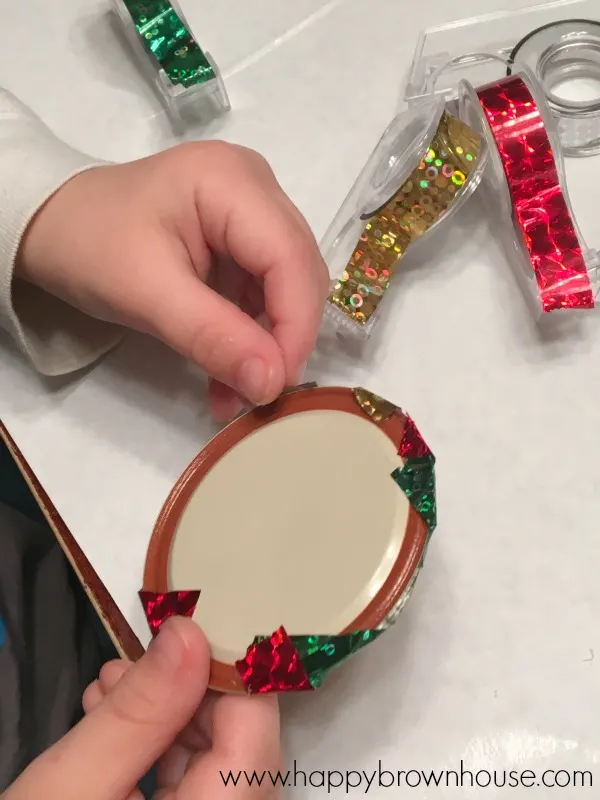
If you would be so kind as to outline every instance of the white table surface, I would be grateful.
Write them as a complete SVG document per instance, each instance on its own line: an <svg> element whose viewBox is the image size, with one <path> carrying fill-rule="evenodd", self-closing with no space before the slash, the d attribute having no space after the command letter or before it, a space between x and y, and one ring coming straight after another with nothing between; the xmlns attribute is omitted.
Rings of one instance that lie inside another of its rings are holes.
<svg viewBox="0 0 600 800"><path fill-rule="evenodd" d="M284 699L286 752L303 770L374 770L379 759L390 770L427 769L471 769L595 770L595 786L600 785L600 375L600 318L589 314L577 334L562 339L541 336L528 316L509 269L475 203L452 232L439 236L405 275L393 309L374 337L365 361L317 354L307 376L328 383L361 384L403 405L417 421L438 458L439 526L411 604L391 633L361 654L314 695ZM184 0L186 15L224 71L234 111L207 132L260 149L270 161L284 186L321 237L394 110L419 28L457 16L453 5L431 0L426 7L399 0L218 0ZM41 382L3 342L0 360L0 417L142 642L149 638L137 597L148 540L158 511L175 480L214 430L205 409L203 378L152 341L133 338L98 367L74 381ZM121 160L141 156L173 142L163 112L109 23L108 0L23 0L4 9L12 33L0 50L0 81L32 105L60 135L94 155ZM570 163L569 178L588 243L600 245L600 225L592 205L600 162ZM427 788L423 785L406 794L416 797L597 796L597 790ZM493 0L462 0L459 16L499 8ZM300 785L290 795L299 798L326 797L327 791ZM386 798L397 794L374 783L366 796ZM365 783L350 795L365 795Z"/></svg>

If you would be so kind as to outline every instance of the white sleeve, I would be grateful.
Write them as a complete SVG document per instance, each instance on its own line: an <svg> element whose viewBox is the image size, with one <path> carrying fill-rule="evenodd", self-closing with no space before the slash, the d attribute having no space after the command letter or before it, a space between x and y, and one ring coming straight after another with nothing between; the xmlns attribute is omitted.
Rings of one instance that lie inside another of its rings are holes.
<svg viewBox="0 0 600 800"><path fill-rule="evenodd" d="M122 337L122 331L118 328L91 318L35 287L13 278L15 259L23 236L30 222L42 205L66 182L85 170L103 164L73 149L57 138L31 111L8 92L0 88L0 326L9 332L38 371L45 375L59 375L69 373L89 365L113 347Z"/></svg>

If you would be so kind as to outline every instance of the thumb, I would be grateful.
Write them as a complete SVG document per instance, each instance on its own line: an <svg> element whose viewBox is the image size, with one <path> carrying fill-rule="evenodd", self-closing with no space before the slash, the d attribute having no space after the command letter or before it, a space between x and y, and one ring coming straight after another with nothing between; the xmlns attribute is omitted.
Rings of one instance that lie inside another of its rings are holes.
<svg viewBox="0 0 600 800"><path fill-rule="evenodd" d="M191 620L176 618L166 622L146 654L127 672L101 704L60 741L34 761L4 796L4 800L29 800L36 797L54 800L121 800L129 795L143 776L164 752L193 716L207 689L209 666L209 649L201 631Z"/></svg>
<svg viewBox="0 0 600 800"><path fill-rule="evenodd" d="M255 405L263 405L276 399L285 386L286 378L283 354L274 337L249 315L207 286L193 274L179 275L175 281L173 272L165 271L169 276L169 284L160 293L164 299L159 303L154 303L151 321L153 332L170 346L202 367L212 377L229 386Z"/></svg>

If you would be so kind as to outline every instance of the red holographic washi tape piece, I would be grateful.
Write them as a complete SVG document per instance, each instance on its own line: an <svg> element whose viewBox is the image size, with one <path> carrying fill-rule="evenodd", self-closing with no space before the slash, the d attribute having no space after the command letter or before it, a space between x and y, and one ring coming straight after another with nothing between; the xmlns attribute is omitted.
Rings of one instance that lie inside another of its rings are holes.
<svg viewBox="0 0 600 800"><path fill-rule="evenodd" d="M192 617L200 595L200 591L175 591L159 593L141 590L139 595L153 638L158 634L160 627L167 618L174 616L181 616Z"/></svg>
<svg viewBox="0 0 600 800"><path fill-rule="evenodd" d="M432 456L431 450L423 439L414 422L408 415L406 418L402 440L399 447L398 454L404 459L418 459Z"/></svg>
<svg viewBox="0 0 600 800"><path fill-rule="evenodd" d="M594 308L594 297L582 250L565 196L561 187L556 162L541 112L524 80L515 74L498 82L477 89L477 95L492 131L506 176L517 222L523 234L537 282L543 311L547 313L562 308L585 309Z"/></svg>
<svg viewBox="0 0 600 800"><path fill-rule="evenodd" d="M248 649L245 658L235 663L246 689L250 693L262 693L300 691L309 691L314 690L294 644L282 626L269 637L256 640Z"/></svg>

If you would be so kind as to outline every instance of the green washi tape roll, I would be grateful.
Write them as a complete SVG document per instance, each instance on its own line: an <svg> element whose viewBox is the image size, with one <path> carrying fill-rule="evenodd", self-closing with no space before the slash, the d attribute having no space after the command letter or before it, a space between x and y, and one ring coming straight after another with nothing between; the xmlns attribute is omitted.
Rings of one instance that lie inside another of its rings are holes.
<svg viewBox="0 0 600 800"><path fill-rule="evenodd" d="M196 84L201 84L216 77L215 71L185 23L180 17L171 3L164 0L124 0L124 4L130 14L138 32L142 44L148 53L156 59L174 85L179 84L185 87Z"/></svg>
<svg viewBox="0 0 600 800"><path fill-rule="evenodd" d="M140 56L151 62L159 91L177 117L181 118L182 107L199 100L201 96L213 96L224 111L230 110L230 103L219 71L209 54L204 52L196 40L183 14L175 0L114 0L116 9L125 26L129 38Z"/></svg>

